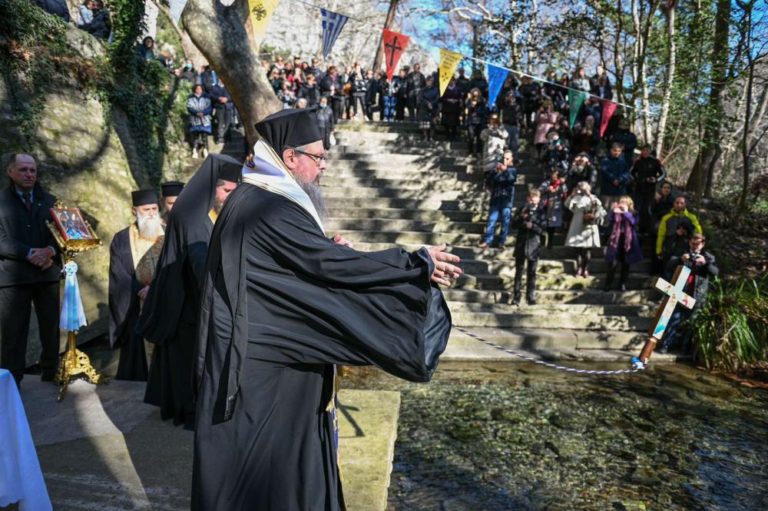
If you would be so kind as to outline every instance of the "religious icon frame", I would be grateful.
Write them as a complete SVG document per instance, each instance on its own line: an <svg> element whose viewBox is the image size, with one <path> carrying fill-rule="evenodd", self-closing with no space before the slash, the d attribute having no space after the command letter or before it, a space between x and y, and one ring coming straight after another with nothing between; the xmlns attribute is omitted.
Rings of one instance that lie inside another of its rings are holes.
<svg viewBox="0 0 768 511"><path fill-rule="evenodd" d="M67 207L57 204L49 210L53 221L50 229L56 239L57 243L65 250L78 252L91 249L101 245L101 241L81 212L79 208L73 207Z"/></svg>

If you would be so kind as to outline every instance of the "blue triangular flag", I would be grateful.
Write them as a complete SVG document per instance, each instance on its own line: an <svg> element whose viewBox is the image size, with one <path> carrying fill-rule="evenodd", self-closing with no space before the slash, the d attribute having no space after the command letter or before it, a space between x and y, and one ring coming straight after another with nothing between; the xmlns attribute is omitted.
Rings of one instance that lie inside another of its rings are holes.
<svg viewBox="0 0 768 511"><path fill-rule="evenodd" d="M489 98L488 105L491 109L495 104L498 95L505 81L508 74L508 70L489 64L487 66L489 89Z"/></svg>
<svg viewBox="0 0 768 511"><path fill-rule="evenodd" d="M321 8L323 33L322 36L322 50L324 58L327 59L331 52L331 50L343 28L349 18L341 14Z"/></svg>

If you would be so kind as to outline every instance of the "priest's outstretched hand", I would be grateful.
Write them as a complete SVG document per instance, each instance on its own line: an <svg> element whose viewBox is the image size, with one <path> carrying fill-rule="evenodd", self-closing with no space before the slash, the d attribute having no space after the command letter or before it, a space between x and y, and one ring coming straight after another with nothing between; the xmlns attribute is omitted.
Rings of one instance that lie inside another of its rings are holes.
<svg viewBox="0 0 768 511"><path fill-rule="evenodd" d="M446 252L446 244L429 247L428 251L434 263L435 267L431 277L432 281L440 285L449 286L463 273L462 269L456 265L461 262L458 256Z"/></svg>

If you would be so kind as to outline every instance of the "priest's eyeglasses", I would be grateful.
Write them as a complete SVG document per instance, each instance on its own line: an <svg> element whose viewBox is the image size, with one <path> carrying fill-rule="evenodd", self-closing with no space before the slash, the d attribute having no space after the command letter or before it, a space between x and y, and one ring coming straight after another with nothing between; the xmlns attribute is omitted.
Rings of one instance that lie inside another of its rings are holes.
<svg viewBox="0 0 768 511"><path fill-rule="evenodd" d="M295 152L306 156L311 158L318 167L321 163L325 162L327 163L327 154L318 155L300 150L296 148L292 148Z"/></svg>

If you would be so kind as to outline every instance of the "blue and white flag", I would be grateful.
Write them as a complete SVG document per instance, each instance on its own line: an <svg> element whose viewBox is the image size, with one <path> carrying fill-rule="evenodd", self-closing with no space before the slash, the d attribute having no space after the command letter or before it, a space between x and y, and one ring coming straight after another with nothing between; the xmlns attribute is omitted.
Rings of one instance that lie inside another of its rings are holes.
<svg viewBox="0 0 768 511"><path fill-rule="evenodd" d="M182 13L186 5L187 0L170 0L169 4L171 15L175 23L179 23Z"/></svg>
<svg viewBox="0 0 768 511"><path fill-rule="evenodd" d="M322 50L324 58L327 59L331 52L332 48L343 28L349 18L341 14L321 8L323 33L322 34Z"/></svg>
<svg viewBox="0 0 768 511"><path fill-rule="evenodd" d="M489 108L493 108L495 104L498 95L505 81L509 70L488 64L487 67L489 90L489 99L488 104Z"/></svg>

